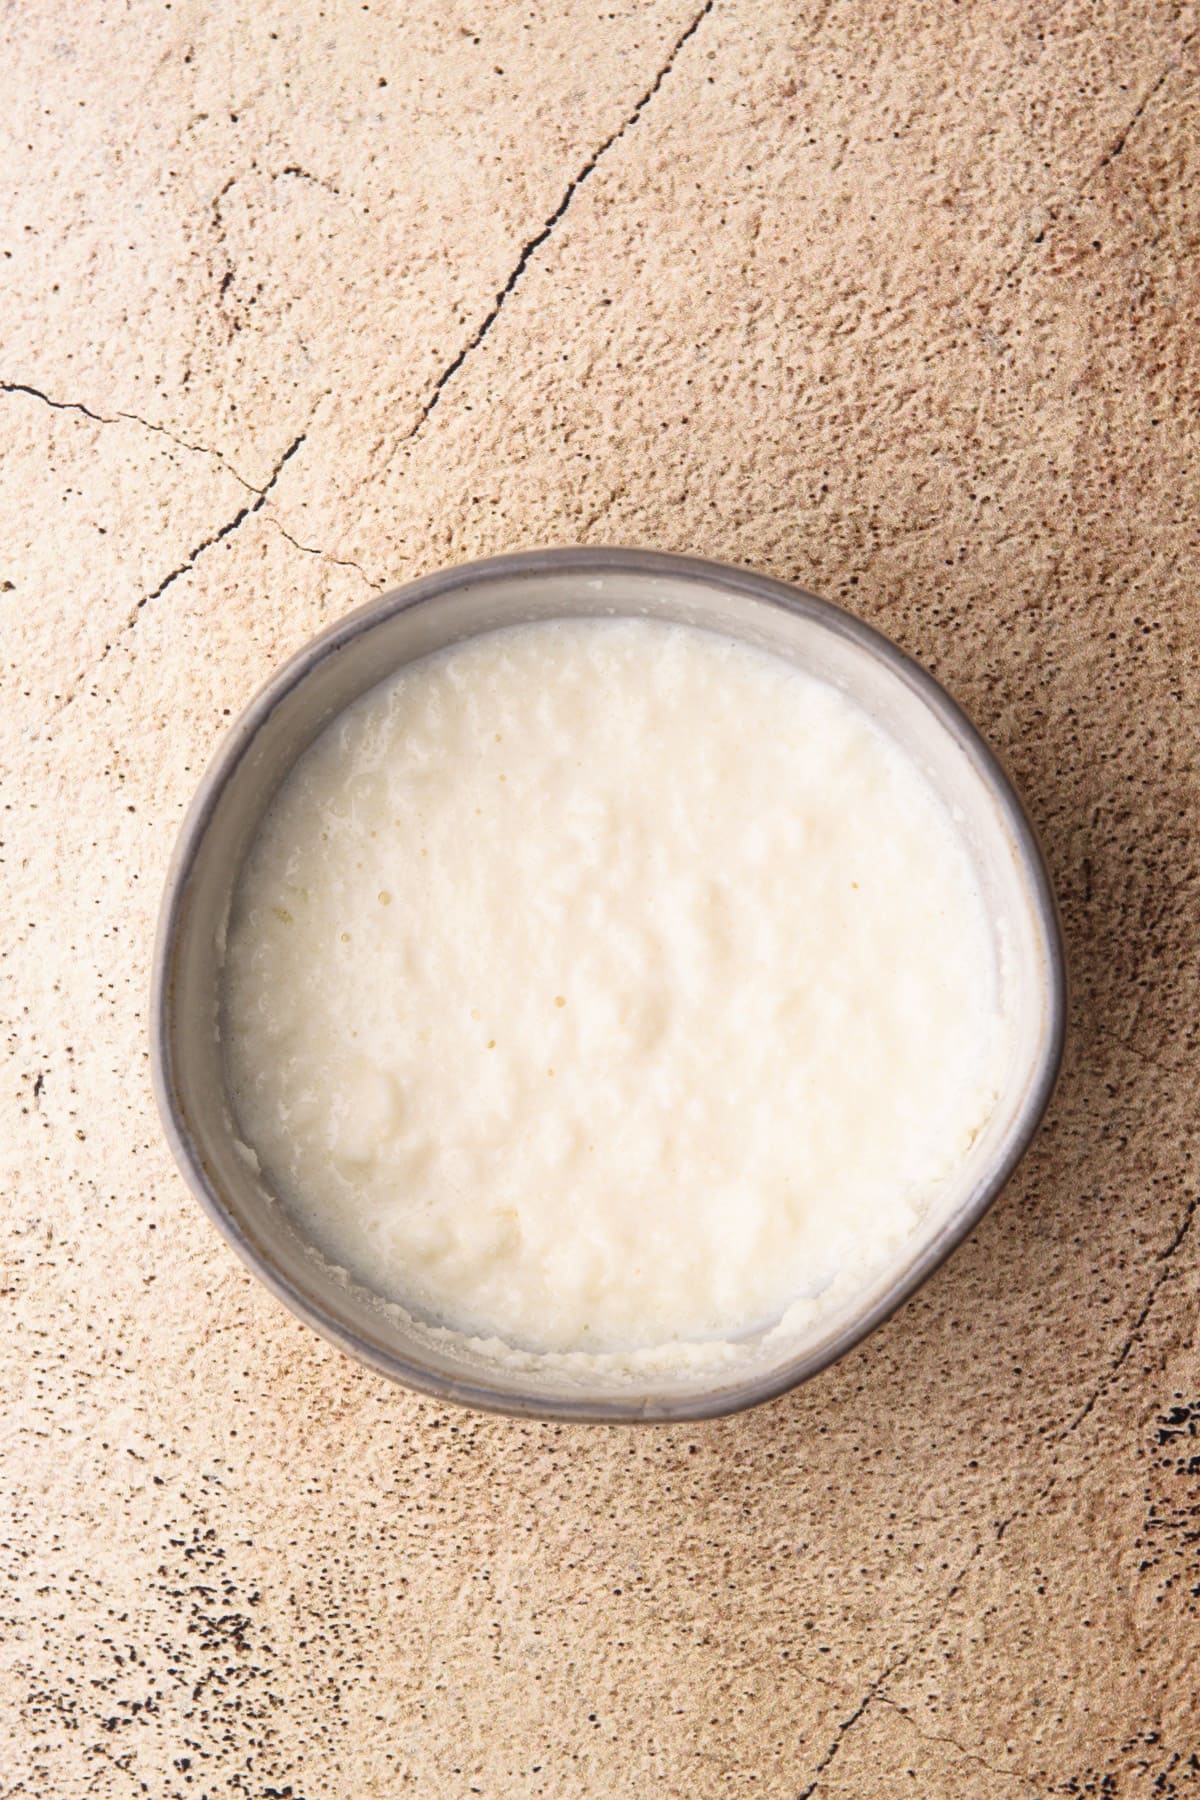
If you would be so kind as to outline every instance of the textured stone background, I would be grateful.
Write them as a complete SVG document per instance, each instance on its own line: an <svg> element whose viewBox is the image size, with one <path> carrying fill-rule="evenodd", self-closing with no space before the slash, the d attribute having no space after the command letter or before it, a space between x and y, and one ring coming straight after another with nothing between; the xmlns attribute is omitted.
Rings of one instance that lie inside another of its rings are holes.
<svg viewBox="0 0 1200 1800"><path fill-rule="evenodd" d="M4 1385L0 1570L0 1794L30 1796L585 1796L1168 1797L1200 1789L1200 1234L1194 1154L1200 962L1200 542L1200 41L1195 8L1161 1L625 0L244 3L12 0L0 8L0 782ZM953 1262L873 1340L803 1391L745 1418L658 1432L539 1427L440 1411L355 1368L290 1319L238 1266L185 1193L159 1138L146 1074L146 982L154 910L176 824L223 727L281 656L370 592L448 561L535 542L635 542L743 561L845 601L926 661L964 701L1014 767L1043 832L1063 903L1075 978L1071 1053L1046 1130L1015 1182Z"/></svg>

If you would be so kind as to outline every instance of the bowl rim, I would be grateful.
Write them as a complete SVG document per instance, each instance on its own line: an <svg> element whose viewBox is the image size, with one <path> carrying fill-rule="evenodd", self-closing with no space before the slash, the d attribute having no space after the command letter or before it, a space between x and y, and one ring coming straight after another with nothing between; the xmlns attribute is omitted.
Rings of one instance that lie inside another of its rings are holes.
<svg viewBox="0 0 1200 1800"><path fill-rule="evenodd" d="M677 553L616 547L541 547L448 566L378 595L325 627L278 667L229 727L203 774L177 835L161 899L152 962L149 1020L152 1084L165 1136L186 1184L241 1260L286 1307L325 1339L392 1381L437 1400L513 1417L572 1422L682 1423L732 1414L778 1397L829 1367L885 1322L933 1273L984 1216L1025 1154L1045 1115L1061 1069L1067 1020L1067 966L1058 909L1038 838L1010 777L977 728L939 681L881 631L837 604L757 571ZM851 642L883 665L921 699L964 752L996 803L1013 845L1046 966L1046 1021L1042 1049L1001 1153L964 1205L947 1219L883 1293L821 1344L746 1385L672 1400L615 1395L595 1399L500 1392L471 1381L445 1376L382 1348L333 1317L277 1268L242 1229L211 1176L189 1127L171 1056L174 972L184 925L184 899L196 859L223 792L270 715L323 661L356 637L396 614L490 582L564 573L664 576L731 591L800 615Z"/></svg>

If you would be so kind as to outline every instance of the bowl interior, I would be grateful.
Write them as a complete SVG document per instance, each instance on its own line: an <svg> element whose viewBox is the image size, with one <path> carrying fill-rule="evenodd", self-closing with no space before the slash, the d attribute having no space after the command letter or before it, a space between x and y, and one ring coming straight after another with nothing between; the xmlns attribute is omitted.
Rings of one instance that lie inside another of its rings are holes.
<svg viewBox="0 0 1200 1800"><path fill-rule="evenodd" d="M876 1324L935 1266L985 1209L1027 1144L1048 1099L1061 1049L1064 977L1053 904L1037 847L1007 781L972 728L935 683L884 639L835 607L760 577L684 559L625 552L546 552L458 569L383 598L312 643L270 683L231 732L203 783L182 833L165 900L156 960L155 1051L157 1089L172 1145L193 1186L241 1255L302 1317L362 1359L411 1385L476 1405L565 1417L680 1418L724 1411L767 1397L822 1367ZM590 614L647 616L698 625L773 652L847 692L914 758L947 805L969 844L995 931L1004 1004L1015 1025L1000 1101L955 1179L947 1185L899 1256L858 1295L788 1339L751 1342L731 1365L638 1376L541 1365L502 1366L455 1338L429 1331L329 1267L310 1250L237 1147L217 1028L225 925L241 863L272 795L296 759L335 714L402 664L489 629L524 621Z"/></svg>

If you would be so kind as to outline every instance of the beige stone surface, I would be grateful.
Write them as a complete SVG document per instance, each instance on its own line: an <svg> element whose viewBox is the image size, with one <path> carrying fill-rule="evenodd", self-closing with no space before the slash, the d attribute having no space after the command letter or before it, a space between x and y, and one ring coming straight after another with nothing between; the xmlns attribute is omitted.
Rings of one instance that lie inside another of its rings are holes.
<svg viewBox="0 0 1200 1800"><path fill-rule="evenodd" d="M0 9L0 949L3 1382L0 1536L0 1796L594 1796L1104 1796L1141 1800L1200 1792L1200 1241L1195 1154L1200 954L1200 311L1200 40L1194 4L1019 0L604 0L211 4L27 0ZM373 590L455 559L540 542L637 542L747 562L848 603L926 661L965 703L1015 770L1044 837L1063 906L1074 976L1071 1050L1036 1150L968 1244L884 1330L804 1390L743 1418L675 1430L594 1430L449 1414L356 1368L283 1313L222 1246L177 1178L158 1133L146 1070L147 971L155 906L176 826L224 724L283 655Z"/></svg>

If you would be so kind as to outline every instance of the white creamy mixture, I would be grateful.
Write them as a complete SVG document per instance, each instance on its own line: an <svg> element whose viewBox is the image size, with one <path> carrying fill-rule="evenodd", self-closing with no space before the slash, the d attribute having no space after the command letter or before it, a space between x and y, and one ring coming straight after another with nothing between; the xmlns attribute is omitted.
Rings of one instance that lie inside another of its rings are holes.
<svg viewBox="0 0 1200 1800"><path fill-rule="evenodd" d="M239 1128L281 1197L328 1258L418 1316L533 1351L615 1353L766 1328L793 1304L869 1274L911 1229L967 1151L994 1103L1002 1035L991 933L966 850L924 777L851 701L779 660L699 630L645 621L585 620L506 628L415 664L356 702L309 749L276 797L239 885L228 932L222 1024Z"/></svg>

